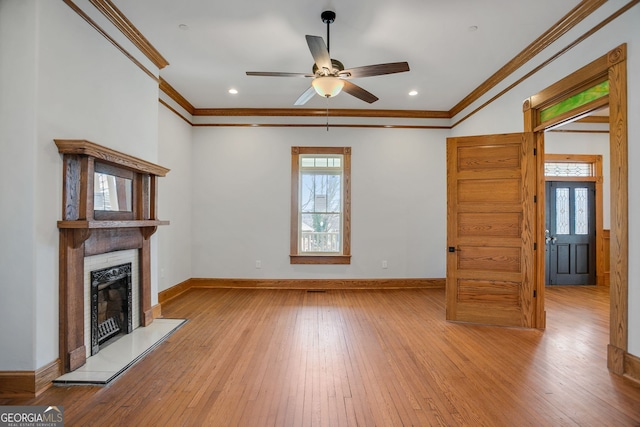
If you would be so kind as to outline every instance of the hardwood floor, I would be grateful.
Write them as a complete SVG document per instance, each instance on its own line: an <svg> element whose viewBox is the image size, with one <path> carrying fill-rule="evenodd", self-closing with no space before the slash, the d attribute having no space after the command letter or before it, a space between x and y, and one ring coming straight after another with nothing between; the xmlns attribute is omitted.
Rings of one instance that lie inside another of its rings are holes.
<svg viewBox="0 0 640 427"><path fill-rule="evenodd" d="M445 322L445 289L305 292L298 290L194 289L163 305L164 317L187 317L190 321L134 367L107 387L54 387L35 399L0 400L0 405L63 405L66 425L187 426L481 426L640 426L640 386L606 371L606 349L608 341L608 289L589 287L563 287L546 289L547 327L546 331L482 326Z"/></svg>

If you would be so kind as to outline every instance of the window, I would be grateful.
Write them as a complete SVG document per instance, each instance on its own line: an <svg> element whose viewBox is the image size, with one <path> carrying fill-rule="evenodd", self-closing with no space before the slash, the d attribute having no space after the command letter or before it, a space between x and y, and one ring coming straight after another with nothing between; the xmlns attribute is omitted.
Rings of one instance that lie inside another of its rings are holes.
<svg viewBox="0 0 640 427"><path fill-rule="evenodd" d="M351 147L292 147L292 186L290 263L295 264L350 264L350 183Z"/></svg>
<svg viewBox="0 0 640 427"><path fill-rule="evenodd" d="M545 161L545 168L544 172L545 176L562 177L589 177L594 176L594 166L592 163L582 162L567 162Z"/></svg>

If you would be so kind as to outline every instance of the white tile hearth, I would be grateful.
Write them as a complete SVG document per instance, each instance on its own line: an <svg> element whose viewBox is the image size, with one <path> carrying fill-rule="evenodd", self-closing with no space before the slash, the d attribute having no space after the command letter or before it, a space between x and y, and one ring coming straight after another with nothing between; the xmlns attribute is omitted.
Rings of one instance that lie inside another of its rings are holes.
<svg viewBox="0 0 640 427"><path fill-rule="evenodd" d="M128 368L140 360L185 323L185 319L162 319L156 319L148 326L135 329L132 333L122 336L116 341L101 349L98 354L87 358L86 364L72 372L65 374L52 382L57 385L105 385L112 381Z"/></svg>

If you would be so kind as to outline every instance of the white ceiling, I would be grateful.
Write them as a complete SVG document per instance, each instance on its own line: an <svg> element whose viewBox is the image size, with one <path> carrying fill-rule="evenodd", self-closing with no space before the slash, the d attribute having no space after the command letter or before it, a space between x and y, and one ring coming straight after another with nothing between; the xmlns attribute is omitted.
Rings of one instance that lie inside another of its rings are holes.
<svg viewBox="0 0 640 427"><path fill-rule="evenodd" d="M170 64L161 71L160 75L196 108L291 108L296 99L309 87L311 79L245 76L246 71L312 72L313 60L305 40L305 34L326 37L326 25L319 19L322 10L334 10L338 18L331 26L330 50L332 58L342 61L346 68L389 62L407 61L412 69L408 73L361 78L351 80L380 98L376 103L368 104L343 92L329 101L331 108L449 110L576 6L580 0L540 0L534 1L492 0L307 0L244 0L226 1L204 0L112 0L115 4ZM302 108L325 108L328 101L316 96ZM233 96L227 92L234 87L239 93ZM419 91L418 96L408 96L410 90Z"/></svg>

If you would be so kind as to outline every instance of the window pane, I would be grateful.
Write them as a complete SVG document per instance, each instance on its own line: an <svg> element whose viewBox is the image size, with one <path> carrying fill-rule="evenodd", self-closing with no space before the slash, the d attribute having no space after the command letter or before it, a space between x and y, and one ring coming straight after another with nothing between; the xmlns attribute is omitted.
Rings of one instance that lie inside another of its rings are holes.
<svg viewBox="0 0 640 427"><path fill-rule="evenodd" d="M545 176L577 177L585 177L594 176L593 168L591 163L555 162L545 163Z"/></svg>
<svg viewBox="0 0 640 427"><path fill-rule="evenodd" d="M315 158L316 162L315 166L318 167L327 167L327 158Z"/></svg>
<svg viewBox="0 0 640 427"><path fill-rule="evenodd" d="M301 157L301 166L304 167L314 167L315 163L315 159L314 158L306 157Z"/></svg>
<svg viewBox="0 0 640 427"><path fill-rule="evenodd" d="M301 156L300 165L302 169L309 169L318 168L326 170L328 168L338 169L341 168L342 161L342 156L327 156L307 155L305 156Z"/></svg>
<svg viewBox="0 0 640 427"><path fill-rule="evenodd" d="M341 176L334 174L325 174L309 173L303 172L301 175L301 190L300 207L302 212L341 212Z"/></svg>
<svg viewBox="0 0 640 427"><path fill-rule="evenodd" d="M574 196L575 198L575 234L584 235L589 234L589 217L588 194L588 188L576 188Z"/></svg>
<svg viewBox="0 0 640 427"><path fill-rule="evenodd" d="M570 234L569 226L570 222L569 193L569 188L556 188L556 234L563 235Z"/></svg>
<svg viewBox="0 0 640 427"><path fill-rule="evenodd" d="M316 213L312 214L301 214L300 252L312 252L325 253L330 252L341 253L340 245L341 239L340 233L341 225L341 215L337 214L327 214Z"/></svg>

